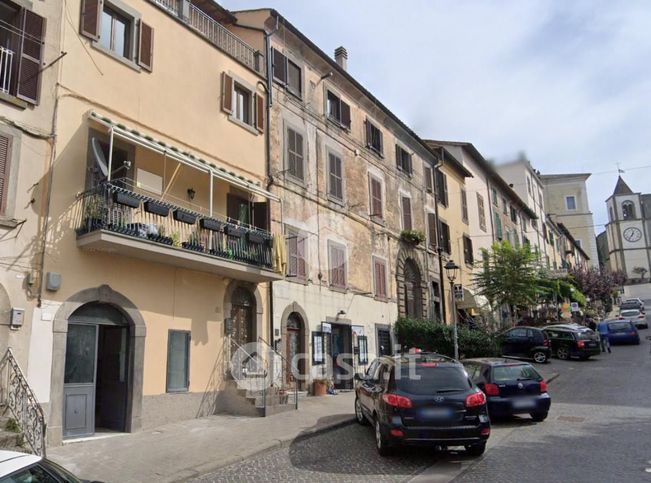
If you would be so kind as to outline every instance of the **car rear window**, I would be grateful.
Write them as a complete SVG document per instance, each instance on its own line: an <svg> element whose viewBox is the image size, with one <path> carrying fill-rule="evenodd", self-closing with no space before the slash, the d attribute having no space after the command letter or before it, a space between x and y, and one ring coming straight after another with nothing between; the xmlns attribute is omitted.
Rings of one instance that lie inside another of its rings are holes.
<svg viewBox="0 0 651 483"><path fill-rule="evenodd" d="M622 321L624 322L614 322L608 323L608 326L611 331L623 331L628 330L632 327L631 326L630 322L626 322Z"/></svg>
<svg viewBox="0 0 651 483"><path fill-rule="evenodd" d="M625 303L620 306L620 310L637 309L641 306L640 305L639 303L634 303L630 302L632 303Z"/></svg>
<svg viewBox="0 0 651 483"><path fill-rule="evenodd" d="M529 364L523 364L519 365L513 365L497 366L493 368L493 378L494 382L501 382L523 380L541 380L542 378L540 374Z"/></svg>
<svg viewBox="0 0 651 483"><path fill-rule="evenodd" d="M638 310L622 310L621 312L620 310L620 315L626 317L634 317L640 315L640 311Z"/></svg>
<svg viewBox="0 0 651 483"><path fill-rule="evenodd" d="M578 341L579 340L592 340L596 338L596 335L594 331L590 330L583 330L576 333Z"/></svg>
<svg viewBox="0 0 651 483"><path fill-rule="evenodd" d="M472 387L465 372L461 367L451 366L436 366L432 367L427 364L416 363L410 376L410 369L408 365L402 365L401 369L401 377L395 381L398 389L407 393L415 395L424 395L435 394L439 392L446 392L465 391Z"/></svg>

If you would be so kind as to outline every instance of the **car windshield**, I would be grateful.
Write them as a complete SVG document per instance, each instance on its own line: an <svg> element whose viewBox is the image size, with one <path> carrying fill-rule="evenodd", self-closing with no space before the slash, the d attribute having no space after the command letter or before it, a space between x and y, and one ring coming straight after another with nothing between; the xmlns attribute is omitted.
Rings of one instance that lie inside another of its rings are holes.
<svg viewBox="0 0 651 483"><path fill-rule="evenodd" d="M440 393L465 391L472 387L465 372L461 367L451 366L432 366L433 363L417 363L411 366L411 374L409 365L402 365L400 372L401 377L396 380L396 385L400 390L413 395L428 395Z"/></svg>
<svg viewBox="0 0 651 483"><path fill-rule="evenodd" d="M631 326L630 322L611 322L607 324L611 332L612 331L624 331L628 330L632 327Z"/></svg>
<svg viewBox="0 0 651 483"><path fill-rule="evenodd" d="M516 365L498 366L493 368L493 378L494 382L502 382L524 380L541 380L542 378L538 372L529 364L524 364L520 365Z"/></svg>
<svg viewBox="0 0 651 483"><path fill-rule="evenodd" d="M620 313L621 316L626 317L636 317L640 315L640 311L638 310L622 310Z"/></svg>

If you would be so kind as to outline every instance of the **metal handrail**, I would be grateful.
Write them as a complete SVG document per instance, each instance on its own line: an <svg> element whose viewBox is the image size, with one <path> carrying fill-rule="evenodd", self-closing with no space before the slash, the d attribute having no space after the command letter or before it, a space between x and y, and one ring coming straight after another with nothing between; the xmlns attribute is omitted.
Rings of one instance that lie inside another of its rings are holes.
<svg viewBox="0 0 651 483"><path fill-rule="evenodd" d="M263 384L261 389L262 393L262 397L263 407L266 411L267 401L267 396L266 392L267 382L267 378L269 374L268 367L266 360L262 357L263 373L262 371L263 379ZM247 359L256 360L251 354L234 340L230 337L229 343L235 346L237 350L241 350L247 357ZM231 367L230 369L232 375L232 368L233 364L232 359L233 354L231 354L229 363ZM260 380L257 377L256 380Z"/></svg>
<svg viewBox="0 0 651 483"><path fill-rule="evenodd" d="M44 412L21 369L11 348L8 348L0 363L0 372L7 366L7 373L6 386L0 394L0 402L8 407L20 428L25 439L36 455L46 457L46 446L45 441L47 428L47 424Z"/></svg>
<svg viewBox="0 0 651 483"><path fill-rule="evenodd" d="M263 343L275 354L281 357L284 363L288 364L291 368L294 373L294 370L296 374L300 374L299 368L290 361L288 361L286 357L271 346L266 340L259 336L257 341ZM298 409L298 385L296 382L294 385L294 397L295 409ZM283 386L285 381L283 376Z"/></svg>

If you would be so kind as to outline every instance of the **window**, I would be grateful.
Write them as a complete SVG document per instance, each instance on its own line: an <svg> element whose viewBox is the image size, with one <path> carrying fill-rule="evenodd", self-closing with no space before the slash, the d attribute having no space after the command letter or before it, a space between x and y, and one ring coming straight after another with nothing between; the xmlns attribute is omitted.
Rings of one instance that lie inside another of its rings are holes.
<svg viewBox="0 0 651 483"><path fill-rule="evenodd" d="M465 263L471 266L474 262L473 246L471 238L465 235L463 237L464 259Z"/></svg>
<svg viewBox="0 0 651 483"><path fill-rule="evenodd" d="M378 347L377 356L389 355L393 355L393 350L391 342L391 335L390 328L383 328L377 327L377 336L376 338Z"/></svg>
<svg viewBox="0 0 651 483"><path fill-rule="evenodd" d="M23 469L19 469L15 473L11 473L9 476L3 477L1 481L5 483L57 483L60 481L52 476L44 467L39 464L36 464Z"/></svg>
<svg viewBox="0 0 651 483"><path fill-rule="evenodd" d="M125 17L121 15L109 7L105 6L101 16L101 29L100 33L99 44L106 49L122 57L130 58L130 42L131 36L130 32L131 28L131 22Z"/></svg>
<svg viewBox="0 0 651 483"><path fill-rule="evenodd" d="M332 153L328 153L328 192L329 196L342 202L344 198L343 191L343 167L342 159L338 156Z"/></svg>
<svg viewBox="0 0 651 483"><path fill-rule="evenodd" d="M445 174L439 169L435 170L436 184L436 192L438 197L438 201L444 206L448 207L448 197L447 178Z"/></svg>
<svg viewBox="0 0 651 483"><path fill-rule="evenodd" d="M0 46L2 50L0 56L0 92L7 95L16 97L32 104L38 104L45 31L45 19L27 9L7 1L3 1L0 5ZM21 2L25 4L32 2Z"/></svg>
<svg viewBox="0 0 651 483"><path fill-rule="evenodd" d="M374 292L376 297L382 299L387 299L386 267L386 263L384 260L374 257L373 258L374 286Z"/></svg>
<svg viewBox="0 0 651 483"><path fill-rule="evenodd" d="M429 245L431 249L436 249L437 245L436 228L436 215L433 213L427 213L428 229L428 235Z"/></svg>
<svg viewBox="0 0 651 483"><path fill-rule="evenodd" d="M493 187L492 189L491 187L491 196L493 205L497 207L499 203L498 200L497 190Z"/></svg>
<svg viewBox="0 0 651 483"><path fill-rule="evenodd" d="M287 163L286 170L289 175L301 181L304 181L304 152L303 135L291 128L287 128L286 133L286 155Z"/></svg>
<svg viewBox="0 0 651 483"><path fill-rule="evenodd" d="M382 188L382 184L380 180L373 176L369 175L369 192L370 200L369 204L370 208L370 217L381 220L383 217Z"/></svg>
<svg viewBox="0 0 651 483"><path fill-rule="evenodd" d="M368 365L368 341L367 336L358 336L358 361L359 365Z"/></svg>
<svg viewBox="0 0 651 483"><path fill-rule="evenodd" d="M440 321L441 319L441 294L438 282L432 281L431 285L432 303L433 317Z"/></svg>
<svg viewBox="0 0 651 483"><path fill-rule="evenodd" d="M330 285L335 288L342 289L346 289L346 271L345 248L344 246L333 242L329 242L329 256L330 278Z"/></svg>
<svg viewBox="0 0 651 483"><path fill-rule="evenodd" d="M398 169L406 174L411 175L412 173L412 157L410 153L399 145L396 143L396 165Z"/></svg>
<svg viewBox="0 0 651 483"><path fill-rule="evenodd" d="M411 202L410 198L405 196L401 196L402 221L402 230L412 230L412 219L411 206Z"/></svg>
<svg viewBox="0 0 651 483"><path fill-rule="evenodd" d="M518 223L518 216L517 211L512 205L510 208L510 217L512 222L516 224Z"/></svg>
<svg viewBox="0 0 651 483"><path fill-rule="evenodd" d="M532 195L532 191L531 180L529 176L527 176L526 179L527 185L527 189L529 194Z"/></svg>
<svg viewBox="0 0 651 483"><path fill-rule="evenodd" d="M511 238L510 231L507 227L504 231L505 239L510 245L511 243Z"/></svg>
<svg viewBox="0 0 651 483"><path fill-rule="evenodd" d="M12 142L12 138L6 135L0 134L0 216L5 215L7 211L7 205L9 186L9 180Z"/></svg>
<svg viewBox="0 0 651 483"><path fill-rule="evenodd" d="M468 217L468 210L467 195L465 189L461 189L461 205L462 217L462 221L467 224L469 220Z"/></svg>
<svg viewBox="0 0 651 483"><path fill-rule="evenodd" d="M508 214L508 202L506 198L502 198L503 210L503 214L506 215Z"/></svg>
<svg viewBox="0 0 651 483"><path fill-rule="evenodd" d="M478 207L479 223L480 229L485 232L486 232L486 224L485 209L483 196L481 194L477 193L477 201Z"/></svg>
<svg viewBox="0 0 651 483"><path fill-rule="evenodd" d="M326 110L328 118L346 129L350 129L351 125L351 119L350 106L346 103L336 94L328 90L327 93L327 103Z"/></svg>
<svg viewBox="0 0 651 483"><path fill-rule="evenodd" d="M286 234L288 261L288 266L287 273L288 277L294 277L301 281L305 281L307 278L306 248L307 242L307 238L305 234L297 230L290 228L286 228Z"/></svg>
<svg viewBox="0 0 651 483"><path fill-rule="evenodd" d="M368 118L366 121L366 141L367 147L381 155L383 154L383 137L382 133L379 128L372 123Z"/></svg>
<svg viewBox="0 0 651 483"><path fill-rule="evenodd" d="M576 239L575 242L576 246L580 248L582 248L582 241L580 239Z"/></svg>
<svg viewBox="0 0 651 483"><path fill-rule="evenodd" d="M312 365L321 365L325 363L325 334L322 332L312 332Z"/></svg>
<svg viewBox="0 0 651 483"><path fill-rule="evenodd" d="M423 169L424 177L424 183L426 190L429 194L433 192L433 183L434 185L433 177L433 173L432 168L428 165L424 165Z"/></svg>
<svg viewBox="0 0 651 483"><path fill-rule="evenodd" d="M251 124L251 106L251 95L248 90L238 84L234 84L233 109L233 114L234 118L246 124Z"/></svg>
<svg viewBox="0 0 651 483"><path fill-rule="evenodd" d="M302 97L302 71L299 66L277 50L272 48L272 64L273 78L282 85L290 92L298 97Z"/></svg>
<svg viewBox="0 0 651 483"><path fill-rule="evenodd" d="M221 109L229 115L229 119L248 128L254 128L261 133L264 131L264 122L265 115L264 100L263 96L255 93L252 87L245 86L244 82L237 82L230 73L222 72Z"/></svg>
<svg viewBox="0 0 651 483"><path fill-rule="evenodd" d="M450 234L449 227L447 224L441 221L439 224L439 246L441 247L442 251L448 254L451 254Z"/></svg>
<svg viewBox="0 0 651 483"><path fill-rule="evenodd" d="M514 229L512 233L513 237L513 244L515 248L519 248L520 246L520 241L519 236L516 230Z"/></svg>
<svg viewBox="0 0 651 483"><path fill-rule="evenodd" d="M538 195L538 199L540 208L542 209L543 207L543 199L542 192L539 192Z"/></svg>
<svg viewBox="0 0 651 483"><path fill-rule="evenodd" d="M166 392L180 392L189 390L189 361L191 333L187 331L170 330L168 334L167 371L167 377Z"/></svg>
<svg viewBox="0 0 651 483"><path fill-rule="evenodd" d="M623 218L624 220L631 219L635 218L635 207L632 201L624 201L622 204L622 208Z"/></svg>
<svg viewBox="0 0 651 483"><path fill-rule="evenodd" d="M503 239L502 224L500 216L497 212L494 215L495 235L497 239L501 241Z"/></svg>
<svg viewBox="0 0 651 483"><path fill-rule="evenodd" d="M545 223L543 222L542 224L541 222L542 230L543 239L547 239L547 227Z"/></svg>

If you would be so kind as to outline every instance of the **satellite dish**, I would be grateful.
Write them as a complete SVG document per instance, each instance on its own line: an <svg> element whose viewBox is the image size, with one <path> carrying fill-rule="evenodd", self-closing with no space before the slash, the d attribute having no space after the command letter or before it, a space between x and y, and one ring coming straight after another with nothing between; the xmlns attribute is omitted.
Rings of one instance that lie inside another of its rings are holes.
<svg viewBox="0 0 651 483"><path fill-rule="evenodd" d="M104 177L108 177L108 165L102 147L98 138L94 137L91 140L91 147L94 159L97 167Z"/></svg>

